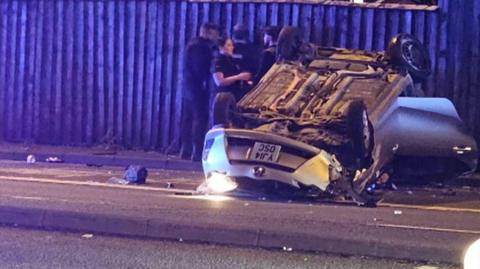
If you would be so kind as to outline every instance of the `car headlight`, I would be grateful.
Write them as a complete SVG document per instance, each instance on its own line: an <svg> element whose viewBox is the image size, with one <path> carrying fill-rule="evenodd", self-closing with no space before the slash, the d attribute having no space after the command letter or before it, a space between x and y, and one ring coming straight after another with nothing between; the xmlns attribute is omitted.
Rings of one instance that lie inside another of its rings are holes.
<svg viewBox="0 0 480 269"><path fill-rule="evenodd" d="M470 245L465 254L464 261L464 269L476 269L480 268L480 239Z"/></svg>
<svg viewBox="0 0 480 269"><path fill-rule="evenodd" d="M233 190L237 188L238 184L230 177L224 174L223 174L216 172L212 172L207 177L205 182L209 193L216 193L216 194L228 192Z"/></svg>

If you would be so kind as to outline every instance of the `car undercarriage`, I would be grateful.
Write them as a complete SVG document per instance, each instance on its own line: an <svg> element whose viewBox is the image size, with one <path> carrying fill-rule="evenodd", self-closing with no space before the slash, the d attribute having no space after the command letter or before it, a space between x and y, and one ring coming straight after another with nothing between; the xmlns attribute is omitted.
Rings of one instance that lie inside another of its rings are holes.
<svg viewBox="0 0 480 269"><path fill-rule="evenodd" d="M424 98L416 85L430 73L430 62L424 47L409 35L399 35L392 40L386 52L370 52L333 48L322 48L309 44L302 43L295 28L287 27L282 30L277 51L278 60L254 88L238 101L228 92L219 93L215 98L213 112L214 128L206 135L203 159L203 166L207 179L213 172L241 182L275 181L310 191L314 188L335 195L347 195L361 205L375 204L382 196L379 186L384 186L389 180L394 161L400 156L407 156L455 159L464 166L454 170L457 175L475 169L477 148L475 142L464 129L463 124L450 101L440 98ZM415 139L428 141L422 144L416 143ZM436 133L435 129L443 129L443 134Z"/></svg>

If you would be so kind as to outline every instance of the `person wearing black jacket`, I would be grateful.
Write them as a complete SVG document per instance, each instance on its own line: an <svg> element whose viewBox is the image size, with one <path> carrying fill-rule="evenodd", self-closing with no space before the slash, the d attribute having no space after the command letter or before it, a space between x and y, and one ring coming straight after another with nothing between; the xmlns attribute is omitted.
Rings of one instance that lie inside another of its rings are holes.
<svg viewBox="0 0 480 269"><path fill-rule="evenodd" d="M185 57L184 79L182 107L183 109L181 127L181 142L180 157L183 159L190 159L193 161L200 161L202 156L203 142L207 127L208 121L209 94L208 85L210 77L210 68L214 55L214 45L217 41L219 36L219 27L211 23L206 23L201 26L199 36L188 43L186 48Z"/></svg>
<svg viewBox="0 0 480 269"><path fill-rule="evenodd" d="M260 80L263 77L276 61L276 52L278 36L281 28L276 26L270 26L265 29L264 38L264 44L266 48L262 52L260 58L260 63L255 75L254 81L256 85Z"/></svg>
<svg viewBox="0 0 480 269"><path fill-rule="evenodd" d="M250 72L242 72L242 71L239 65L233 58L234 47L233 42L230 38L221 38L218 43L219 55L215 59L213 69L213 78L216 88L216 93L221 92L229 92L233 94L238 101L241 98L245 92L244 84L252 85L250 80L252 76Z"/></svg>
<svg viewBox="0 0 480 269"><path fill-rule="evenodd" d="M233 57L238 63L241 70L245 72L249 72L254 75L257 70L259 57L261 51L259 47L252 43L249 39L249 34L248 30L244 24L238 24L234 26L233 32L233 36L234 52Z"/></svg>

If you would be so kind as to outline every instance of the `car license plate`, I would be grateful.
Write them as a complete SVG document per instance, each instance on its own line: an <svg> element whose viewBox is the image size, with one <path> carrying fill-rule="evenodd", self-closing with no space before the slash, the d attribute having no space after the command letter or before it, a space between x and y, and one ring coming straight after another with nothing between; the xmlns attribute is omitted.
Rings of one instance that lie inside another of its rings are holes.
<svg viewBox="0 0 480 269"><path fill-rule="evenodd" d="M249 159L258 161L271 162L277 162L280 154L281 149L281 145L276 145L258 142L255 142L254 146L251 152Z"/></svg>

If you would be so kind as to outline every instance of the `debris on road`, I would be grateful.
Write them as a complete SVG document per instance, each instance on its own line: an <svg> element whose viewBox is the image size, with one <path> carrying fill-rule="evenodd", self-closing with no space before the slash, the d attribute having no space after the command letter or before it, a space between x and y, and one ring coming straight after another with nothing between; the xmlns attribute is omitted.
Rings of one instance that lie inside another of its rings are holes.
<svg viewBox="0 0 480 269"><path fill-rule="evenodd" d="M403 212L400 210L394 210L394 215L402 215Z"/></svg>
<svg viewBox="0 0 480 269"><path fill-rule="evenodd" d="M91 167L103 167L103 165L101 164L90 163L86 163L86 166Z"/></svg>
<svg viewBox="0 0 480 269"><path fill-rule="evenodd" d="M36 162L36 159L34 155L30 154L31 155L28 155L26 160L28 164L32 164Z"/></svg>
<svg viewBox="0 0 480 269"><path fill-rule="evenodd" d="M117 151L113 150L104 150L100 151L96 151L91 154L95 155L116 155L117 153Z"/></svg>
<svg viewBox="0 0 480 269"><path fill-rule="evenodd" d="M64 162L61 158L57 157L49 157L45 159L46 162L53 163L62 163Z"/></svg>
<svg viewBox="0 0 480 269"><path fill-rule="evenodd" d="M112 177L107 180L107 183L115 184L126 185L130 184L130 182L122 178Z"/></svg>
<svg viewBox="0 0 480 269"><path fill-rule="evenodd" d="M449 189L444 189L442 192L443 195L448 196L454 196L456 195L456 191L455 191L451 188L447 188Z"/></svg>
<svg viewBox="0 0 480 269"><path fill-rule="evenodd" d="M144 184L146 181L148 174L148 172L146 168L142 166L138 165L129 165L125 170L123 175L123 179L124 179L130 183L137 184Z"/></svg>
<svg viewBox="0 0 480 269"><path fill-rule="evenodd" d="M433 266L423 265L425 266L419 266L414 269L439 269L439 267Z"/></svg>
<svg viewBox="0 0 480 269"><path fill-rule="evenodd" d="M283 250L289 252L291 252L293 249L294 248L283 246Z"/></svg>
<svg viewBox="0 0 480 269"><path fill-rule="evenodd" d="M80 237L89 239L93 237L93 234L84 234Z"/></svg>

